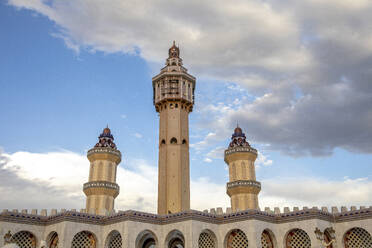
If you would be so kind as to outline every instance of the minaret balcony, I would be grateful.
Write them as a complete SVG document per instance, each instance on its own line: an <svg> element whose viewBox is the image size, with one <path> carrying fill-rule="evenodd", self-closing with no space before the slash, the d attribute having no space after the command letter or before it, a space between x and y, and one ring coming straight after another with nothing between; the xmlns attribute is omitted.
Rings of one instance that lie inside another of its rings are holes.
<svg viewBox="0 0 372 248"><path fill-rule="evenodd" d="M228 195L231 196L232 194L247 193L252 193L257 194L260 192L261 188L261 183L257 181L253 180L237 180L239 181L228 182L226 186Z"/></svg>
<svg viewBox="0 0 372 248"><path fill-rule="evenodd" d="M88 182L83 185L83 190L86 195L99 194L106 194L111 195L114 197L115 197L119 194L120 190L120 188L118 184L110 182L104 181L91 181L93 182Z"/></svg>

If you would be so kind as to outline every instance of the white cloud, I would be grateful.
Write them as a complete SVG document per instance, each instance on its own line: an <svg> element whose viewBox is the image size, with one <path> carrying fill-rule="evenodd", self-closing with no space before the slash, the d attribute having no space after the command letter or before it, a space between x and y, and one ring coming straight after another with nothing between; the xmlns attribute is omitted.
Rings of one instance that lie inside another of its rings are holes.
<svg viewBox="0 0 372 248"><path fill-rule="evenodd" d="M208 158L206 158L205 157L204 162L209 163L213 162L212 161L212 159Z"/></svg>
<svg viewBox="0 0 372 248"><path fill-rule="evenodd" d="M89 163L85 156L67 151L43 153L18 152L13 154L0 154L0 192L3 198L1 208L78 208L84 208L85 202L85 197L82 191L82 184L87 181L89 170ZM272 207L315 206L333 206L368 205L372 200L372 181L368 178L351 179L347 178L339 181L334 181L320 178L305 177L301 178L275 178L262 180L262 189L259 198L261 208L268 206ZM157 168L148 164L145 160L137 159L132 159L125 165L118 168L117 181L121 188L120 194L116 200L116 209L131 209L152 212L156 212L157 192ZM209 179L201 177L191 179L191 208L200 210L218 207L229 207L229 198L226 194L225 184L216 184Z"/></svg>
<svg viewBox="0 0 372 248"><path fill-rule="evenodd" d="M138 133L134 133L133 135L137 138L141 138L144 136L142 134Z"/></svg>
<svg viewBox="0 0 372 248"><path fill-rule="evenodd" d="M258 151L258 155L256 161L255 160L255 165L259 167L262 166L271 166L273 163L273 161L269 159L268 158L268 157L263 154L261 153L263 152Z"/></svg>
<svg viewBox="0 0 372 248"><path fill-rule="evenodd" d="M122 119L126 119L127 117L127 115L123 114L120 116Z"/></svg>
<svg viewBox="0 0 372 248"><path fill-rule="evenodd" d="M40 0L8 0L8 4L21 8L25 8L46 16L56 24L57 30L53 35L62 38L68 47L76 51L80 50L127 53L140 56L151 64L155 61L157 73L159 62L163 62L170 42L175 39L181 43L181 55L193 74L220 82L237 82L257 98L254 102L234 99L230 104L210 104L199 112L200 116L209 111L205 118L201 117L201 122L215 137L209 137L193 145L197 149L203 149L228 136L227 130L235 125L236 120L250 130L249 139L257 143L271 143L271 148L293 156L311 155L316 156L330 155L337 147L355 152L372 153L372 89L370 85L372 58L371 12L372 2L367 0L347 1L291 0L240 0L233 3L221 0L208 0L200 2L196 0L171 2L163 1L114 0L104 4L99 0L77 0L73 1L57 0L46 1ZM296 90L301 91L301 98L296 94Z"/></svg>

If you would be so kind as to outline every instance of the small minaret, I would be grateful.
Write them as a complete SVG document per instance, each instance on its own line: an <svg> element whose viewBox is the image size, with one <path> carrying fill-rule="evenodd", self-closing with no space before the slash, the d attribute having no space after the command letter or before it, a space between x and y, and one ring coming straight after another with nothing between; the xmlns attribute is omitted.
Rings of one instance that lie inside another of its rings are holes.
<svg viewBox="0 0 372 248"><path fill-rule="evenodd" d="M118 151L114 142L114 138L109 128L107 126L99 137L99 141L93 148L88 151L87 156L90 162L89 181L83 185L83 191L87 197L86 202L86 210L91 213L104 214L114 209L114 199L119 195L119 186L116 182L117 167L121 160L121 154L119 150Z"/></svg>
<svg viewBox="0 0 372 248"><path fill-rule="evenodd" d="M169 56L164 67L159 74L152 78L153 92L153 99L156 111L159 113L159 147L158 170L158 214L165 214L181 212L190 209L190 190L189 155L189 126L188 115L192 111L194 102L195 77L187 73L187 69L183 66L179 48L173 42L173 46L169 50Z"/></svg>
<svg viewBox="0 0 372 248"><path fill-rule="evenodd" d="M257 150L251 147L246 140L246 137L241 128L237 126L234 131L228 149L225 150L224 157L225 162L229 165L229 181L227 184L227 193L230 197L231 201L231 207L233 211L251 209L259 209L258 200L258 194L261 190L261 186L260 182L256 181L255 167L254 163L257 157Z"/></svg>

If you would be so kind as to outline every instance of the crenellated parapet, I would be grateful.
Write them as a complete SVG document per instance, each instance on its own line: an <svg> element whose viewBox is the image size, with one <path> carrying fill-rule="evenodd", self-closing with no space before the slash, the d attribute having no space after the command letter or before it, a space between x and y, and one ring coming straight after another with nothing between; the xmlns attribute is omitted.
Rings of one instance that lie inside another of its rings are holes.
<svg viewBox="0 0 372 248"><path fill-rule="evenodd" d="M158 224L163 224L177 222L184 220L200 220L216 224L231 223L244 220L253 219L274 223L280 223L293 222L310 219L318 219L332 222L341 222L365 219L372 219L372 206L368 207L362 206L358 208L354 207L349 208L343 207L340 208L332 207L331 213L326 206L321 208L315 207L310 208L306 207L301 208L295 207L291 210L286 206L283 211L279 208L270 209L267 206L264 211L253 209L241 211L233 211L227 207L225 211L220 207L202 211L190 210L173 214L161 215L130 210L124 211L110 211L102 212L97 214L92 211L88 211L84 208L79 211L75 209L68 210L64 209L59 210L53 209L49 210L43 209L39 211L35 209L29 211L25 209L19 210L16 209L12 210L4 209L0 214L0 221L10 222L25 223L39 225L52 224L58 221L66 220L87 223L93 223L101 225L116 223L127 220L137 221Z"/></svg>

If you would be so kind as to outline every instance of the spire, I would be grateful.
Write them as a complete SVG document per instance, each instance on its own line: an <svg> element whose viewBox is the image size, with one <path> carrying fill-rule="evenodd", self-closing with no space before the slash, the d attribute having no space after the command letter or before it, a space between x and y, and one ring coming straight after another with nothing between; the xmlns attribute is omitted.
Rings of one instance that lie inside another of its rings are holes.
<svg viewBox="0 0 372 248"><path fill-rule="evenodd" d="M231 141L229 145L229 147L243 146L245 147L250 146L248 142L246 141L246 137L242 130L237 123L237 127L234 129L234 133L232 134Z"/></svg>
<svg viewBox="0 0 372 248"><path fill-rule="evenodd" d="M169 58L179 58L180 52L179 47L176 46L175 41L173 41L173 45L172 46L169 50Z"/></svg>
<svg viewBox="0 0 372 248"><path fill-rule="evenodd" d="M114 141L114 138L112 134L111 135L111 130L109 129L108 124L107 124L106 128L104 128L102 133L100 134L98 143L94 146L97 147L108 147L116 150L116 144L112 141Z"/></svg>

